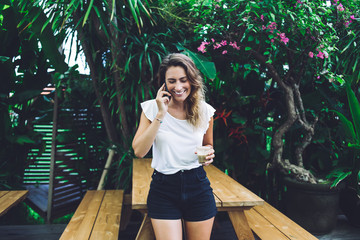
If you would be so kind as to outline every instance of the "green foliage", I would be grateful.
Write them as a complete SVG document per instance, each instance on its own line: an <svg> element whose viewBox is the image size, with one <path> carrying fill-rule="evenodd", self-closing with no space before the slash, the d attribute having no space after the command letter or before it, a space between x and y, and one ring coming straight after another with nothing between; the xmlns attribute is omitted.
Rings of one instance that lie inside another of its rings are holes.
<svg viewBox="0 0 360 240"><path fill-rule="evenodd" d="M10 3L5 6L0 4L0 14L1 18L0 31L0 38L2 42L0 49L1 62L0 63L0 70L2 74L1 80L0 101L0 143L2 147L0 151L1 179L1 188L21 188L23 171L27 154L30 148L36 146L41 148L42 144L40 135L31 129L31 124L35 117L40 115L50 107L39 95L42 90L51 80L51 76L48 70L50 67L43 49L39 48L38 43L36 38L31 38L32 33L26 30L20 32L16 25L21 21L22 17L17 8L12 6Z"/></svg>
<svg viewBox="0 0 360 240"><path fill-rule="evenodd" d="M359 191L359 187L360 159L360 103L350 85L357 79L357 72L352 76L348 76L346 82L345 87L350 111L350 115L349 119L341 113L335 110L333 110L338 116L341 122L346 135L346 142L348 147L353 149L352 165L346 167L334 170L328 177L331 178L335 178L333 185L334 187L347 177L351 175L351 181L350 185Z"/></svg>

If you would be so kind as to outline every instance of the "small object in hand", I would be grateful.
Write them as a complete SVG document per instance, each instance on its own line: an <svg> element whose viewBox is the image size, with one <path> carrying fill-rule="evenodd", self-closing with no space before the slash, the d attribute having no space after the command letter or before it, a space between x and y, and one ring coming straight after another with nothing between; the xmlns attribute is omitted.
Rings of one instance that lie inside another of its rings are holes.
<svg viewBox="0 0 360 240"><path fill-rule="evenodd" d="M207 155L211 152L211 147L209 146L199 146L195 148L197 149L196 150L198 157L199 163L201 164L207 162L205 161L209 161L206 159Z"/></svg>

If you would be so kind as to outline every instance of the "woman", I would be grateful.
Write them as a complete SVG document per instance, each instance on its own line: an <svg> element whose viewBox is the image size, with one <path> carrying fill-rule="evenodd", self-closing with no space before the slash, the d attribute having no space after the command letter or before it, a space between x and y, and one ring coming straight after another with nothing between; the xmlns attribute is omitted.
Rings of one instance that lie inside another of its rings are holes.
<svg viewBox="0 0 360 240"><path fill-rule="evenodd" d="M175 53L167 56L160 65L158 75L163 84L157 92L156 99L141 103L142 111L139 126L132 143L135 155L141 158L145 156L152 146L153 159L151 165L154 171L147 201L148 211L157 240L169 239L174 240L182 240L182 219L184 219L187 239L192 240L210 239L213 222L217 211L210 184L202 165L210 165L215 157L213 147L213 120L214 108L204 102L204 88L201 76L193 61L185 55ZM211 145L211 152L207 155L205 163L199 164L195 150L196 146Z"/></svg>

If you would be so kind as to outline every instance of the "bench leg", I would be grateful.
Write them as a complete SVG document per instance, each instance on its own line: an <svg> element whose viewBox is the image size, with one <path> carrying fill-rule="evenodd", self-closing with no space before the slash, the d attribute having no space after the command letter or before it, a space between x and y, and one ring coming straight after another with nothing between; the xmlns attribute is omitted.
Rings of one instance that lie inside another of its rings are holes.
<svg viewBox="0 0 360 240"><path fill-rule="evenodd" d="M254 237L252 232L245 215L243 210L239 210L235 211L228 211L228 213L229 217L234 229L238 239L241 240L254 240Z"/></svg>
<svg viewBox="0 0 360 240"><path fill-rule="evenodd" d="M136 240L154 240L155 238L154 232L152 226L150 218L149 218L147 213L145 213L144 216L143 220L137 235L136 238Z"/></svg>

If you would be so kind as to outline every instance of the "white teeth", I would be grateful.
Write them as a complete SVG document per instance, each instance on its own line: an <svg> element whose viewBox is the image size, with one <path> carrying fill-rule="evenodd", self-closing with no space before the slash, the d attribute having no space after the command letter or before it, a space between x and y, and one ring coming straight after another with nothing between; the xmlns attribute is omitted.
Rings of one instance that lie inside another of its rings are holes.
<svg viewBox="0 0 360 240"><path fill-rule="evenodd" d="M180 92L175 92L175 94L180 95L184 93L186 91L184 90Z"/></svg>

